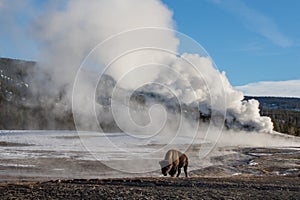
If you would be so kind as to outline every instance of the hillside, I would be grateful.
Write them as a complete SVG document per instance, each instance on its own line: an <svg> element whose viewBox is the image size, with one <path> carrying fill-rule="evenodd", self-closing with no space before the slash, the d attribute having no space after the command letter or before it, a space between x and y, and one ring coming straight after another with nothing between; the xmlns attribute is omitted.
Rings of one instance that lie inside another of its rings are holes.
<svg viewBox="0 0 300 200"><path fill-rule="evenodd" d="M280 110L286 110L300 112L300 100L299 98L281 97L256 97L246 96L245 99L246 100L254 98L255 99L259 101L260 103L261 108L265 109Z"/></svg>
<svg viewBox="0 0 300 200"><path fill-rule="evenodd" d="M4 58L0 58L0 129L44 129L48 130L53 129L68 129L73 130L75 127L71 110L58 114L52 111L59 109L55 102L48 104L42 101L40 97L31 93L30 86L30 80L35 72L36 63L31 61L27 61ZM276 131L300 136L300 99L296 98L260 97L245 97L245 100L254 98L260 102L261 115L268 116L273 120L275 132ZM142 106L146 104L150 104L154 102L159 102L164 105L170 112L177 112L180 108L178 102L171 98L165 97L145 88L145 90L137 91L130 97L131 103L137 103ZM98 96L96 98L98 102L109 115L110 113L110 97L116 82L108 75L104 75L101 79L97 89ZM185 104L180 106L186 117L193 119L198 116L205 122L210 118L202 113L197 114L197 108ZM108 132L121 131L112 119L109 121L99 122L102 129Z"/></svg>
<svg viewBox="0 0 300 200"><path fill-rule="evenodd" d="M52 112L54 105L46 105L40 103L38 97L34 97L31 93L29 87L30 87L27 81L34 72L35 62L10 59L4 58L0 58L0 129L7 129L5 130L15 129L74 129L74 125L71 112L66 112L63 116L59 116Z"/></svg>

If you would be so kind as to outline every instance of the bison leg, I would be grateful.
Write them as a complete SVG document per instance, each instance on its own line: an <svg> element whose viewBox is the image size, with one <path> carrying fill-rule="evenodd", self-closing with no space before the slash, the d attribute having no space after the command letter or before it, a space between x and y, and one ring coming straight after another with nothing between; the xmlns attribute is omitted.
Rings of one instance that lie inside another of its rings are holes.
<svg viewBox="0 0 300 200"><path fill-rule="evenodd" d="M174 177L174 175L175 175L177 171L177 167L175 166L173 166L170 171L169 174L172 176L170 177Z"/></svg>
<svg viewBox="0 0 300 200"><path fill-rule="evenodd" d="M181 172L181 168L178 168L177 178L178 176L179 178L179 176Z"/></svg>
<svg viewBox="0 0 300 200"><path fill-rule="evenodd" d="M187 166L188 168L187 164L185 167L184 165L184 172L186 177L188 177L187 170Z"/></svg>

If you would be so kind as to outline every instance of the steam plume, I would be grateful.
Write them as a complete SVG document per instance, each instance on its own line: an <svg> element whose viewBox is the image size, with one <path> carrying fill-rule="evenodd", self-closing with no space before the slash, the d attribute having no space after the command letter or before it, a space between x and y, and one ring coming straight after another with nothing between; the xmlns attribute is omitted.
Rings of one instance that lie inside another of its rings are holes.
<svg viewBox="0 0 300 200"><path fill-rule="evenodd" d="M178 48L180 41L173 30L172 12L158 0L129 0L125 1L117 0L93 0L89 1L79 0L66 1L65 7L50 10L36 21L35 29L36 37L42 45L40 68L51 78L39 80L33 80L37 83L33 91L40 93L46 93L47 101L59 101L59 105L69 110L72 100L72 90L75 80L78 84L75 88L75 98L73 102L76 106L74 112L79 113L83 116L77 123L84 124L89 128L89 124L97 124L87 116L94 115L94 108L97 113L105 113L105 108L98 104L94 107L94 94L98 84L98 77L104 74L112 76L116 82L117 93L115 97L118 101L115 105L118 111L119 125L126 129L131 122L125 120L129 117L118 109L124 105L128 106L128 99L119 96L127 91L134 91L139 88L149 88L169 100L177 100L182 104L196 107L204 115L210 117L219 116L225 120L228 128L244 129L262 132L271 132L273 128L270 118L260 116L257 100L243 101L243 94L233 89L224 72L220 73L215 67L208 55L202 55L187 53L178 56ZM152 114L153 123L159 123L164 118L163 109L154 110ZM102 119L113 118L111 112L109 116L102 115ZM171 121L177 119L176 114L172 114ZM165 92L167 87L171 92ZM60 112L65 109L56 109ZM93 77L89 72L95 73ZM153 86L157 83L161 86ZM128 131L134 131L130 127Z"/></svg>

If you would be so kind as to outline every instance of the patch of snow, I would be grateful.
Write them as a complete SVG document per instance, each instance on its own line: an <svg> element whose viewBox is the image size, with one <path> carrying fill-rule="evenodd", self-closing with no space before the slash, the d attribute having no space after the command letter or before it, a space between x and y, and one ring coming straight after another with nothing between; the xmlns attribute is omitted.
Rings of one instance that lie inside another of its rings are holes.
<svg viewBox="0 0 300 200"><path fill-rule="evenodd" d="M251 166L255 166L259 164L253 161L255 160L251 160L248 164Z"/></svg>
<svg viewBox="0 0 300 200"><path fill-rule="evenodd" d="M24 168L35 167L35 165L31 165L17 164L4 163L0 163L0 166L9 167L20 167Z"/></svg>
<svg viewBox="0 0 300 200"><path fill-rule="evenodd" d="M249 153L249 155L256 156L270 156L274 154L269 153Z"/></svg>

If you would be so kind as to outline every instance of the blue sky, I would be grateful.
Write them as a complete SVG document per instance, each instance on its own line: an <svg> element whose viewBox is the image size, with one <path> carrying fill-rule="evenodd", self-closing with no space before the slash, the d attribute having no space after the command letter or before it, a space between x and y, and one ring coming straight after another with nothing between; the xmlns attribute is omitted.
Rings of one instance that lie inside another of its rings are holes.
<svg viewBox="0 0 300 200"><path fill-rule="evenodd" d="M184 1L162 0L173 12L177 30L182 32L193 38L205 48L213 59L220 70L225 71L232 85L242 85L253 82L264 81L280 81L296 79L300 79L300 1L294 0L278 0L274 1L270 0L251 0L246 1L234 0L218 1L220 0L186 0Z"/></svg>
<svg viewBox="0 0 300 200"><path fill-rule="evenodd" d="M296 0L251 0L246 1L238 0L229 0L225 1L217 0L162 0L173 12L173 18L175 22L175 26L177 30L193 38L205 48L213 59L220 70L226 72L231 84L235 86L262 81L280 81L300 79L300 1ZM11 19L11 25L7 24L7 19L0 19L0 25L6 20L6 25L1 27L0 37L0 57L10 57L31 60L35 60L37 55L38 50L36 45L28 33L27 22L34 18L33 13L41 12L41 1L33 0L34 4L27 13L19 13L17 8L13 19ZM5 13L1 13L0 18L5 17ZM11 18L11 13L6 16Z"/></svg>

